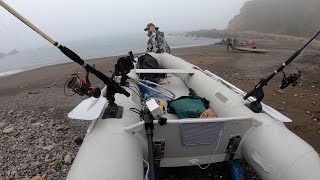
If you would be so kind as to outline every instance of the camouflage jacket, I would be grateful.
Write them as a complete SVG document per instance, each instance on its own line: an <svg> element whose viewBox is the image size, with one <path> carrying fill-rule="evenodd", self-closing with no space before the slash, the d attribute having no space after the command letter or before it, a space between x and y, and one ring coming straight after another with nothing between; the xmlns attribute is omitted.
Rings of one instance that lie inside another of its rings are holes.
<svg viewBox="0 0 320 180"><path fill-rule="evenodd" d="M149 39L147 43L147 52L165 53L170 53L170 48L167 43L164 37L164 33L159 31L152 33L148 33Z"/></svg>

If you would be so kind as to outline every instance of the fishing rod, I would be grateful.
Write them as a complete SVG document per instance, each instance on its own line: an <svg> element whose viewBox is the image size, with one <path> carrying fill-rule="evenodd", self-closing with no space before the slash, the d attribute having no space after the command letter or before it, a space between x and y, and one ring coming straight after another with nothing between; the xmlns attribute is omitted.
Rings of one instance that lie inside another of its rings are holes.
<svg viewBox="0 0 320 180"><path fill-rule="evenodd" d="M251 103L248 107L253 111L257 113L262 111L262 107L261 102L264 97L263 87L266 86L269 81L276 75L280 72L283 72L283 69L289 64L307 47L320 33L320 31L318 31L304 46L293 53L280 67L267 77L266 78L262 78L259 83L257 83L253 89L242 98L245 100L251 96L256 98L256 101L252 102ZM280 88L283 89L287 87L288 85L293 84L294 87L297 82L298 78L301 76L301 72L299 70L298 73L294 73L289 76L290 77L285 77L285 73L282 82L282 84Z"/></svg>
<svg viewBox="0 0 320 180"><path fill-rule="evenodd" d="M9 12L48 41L53 45L59 49L64 54L72 60L80 65L85 68L87 72L93 73L95 75L107 85L107 90L106 97L108 100L108 106L102 116L102 119L111 118L122 118L123 111L123 107L119 106L114 103L115 99L115 93L125 94L128 98L131 95L115 81L96 69L78 56L77 54L68 48L60 44L29 21L2 0L0 0L0 5ZM145 127L148 144L149 161L150 169L150 176L151 180L155 180L155 166L153 152L154 152L153 135L153 120L149 112L146 116L146 123ZM122 76L122 84L126 82L123 79L129 78L125 75L133 68L133 61L134 61L132 52L129 52L129 56L125 58L120 58L117 63L115 67L115 74L113 75L118 75ZM75 92L79 94L87 93L86 89L79 88ZM74 81L69 82L70 87L75 87L75 81L80 78L73 76Z"/></svg>
<svg viewBox="0 0 320 180"><path fill-rule="evenodd" d="M86 71L91 73L98 77L101 80L106 84L109 92L107 92L107 99L113 101L114 101L114 94L117 93L123 94L129 98L130 94L116 82L108 77L100 71L96 69L92 66L90 65L74 52L65 46L62 45L52 38L47 34L41 30L15 10L2 0L0 0L0 5L10 13L30 28L49 42L56 47L64 54L69 58L80 65L84 68L86 69Z"/></svg>

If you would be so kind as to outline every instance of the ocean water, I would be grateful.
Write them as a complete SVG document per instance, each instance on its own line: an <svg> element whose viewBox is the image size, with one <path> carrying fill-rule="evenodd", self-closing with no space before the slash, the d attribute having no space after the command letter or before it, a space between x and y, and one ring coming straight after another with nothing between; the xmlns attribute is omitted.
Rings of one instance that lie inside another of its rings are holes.
<svg viewBox="0 0 320 180"><path fill-rule="evenodd" d="M134 51L132 53L145 52L146 48L147 36L135 35L128 36L115 36L91 38L92 39L62 43L67 47L75 52L83 59L90 59L95 58L112 56L119 55L123 55L130 51ZM68 62L73 62L60 52L60 50L49 44L47 46L36 49L26 51L22 51L17 54L0 58L0 77L8 76L13 74L32 69L56 64ZM187 37L183 34L172 34L166 36L167 41L171 48L185 47L194 46L198 46L212 44L218 41L217 39L204 38L192 37Z"/></svg>

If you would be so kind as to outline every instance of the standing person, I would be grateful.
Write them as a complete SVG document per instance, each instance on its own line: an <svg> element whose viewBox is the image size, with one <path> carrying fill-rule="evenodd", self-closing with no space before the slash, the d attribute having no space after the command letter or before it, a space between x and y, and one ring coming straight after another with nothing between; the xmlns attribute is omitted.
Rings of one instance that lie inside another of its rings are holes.
<svg viewBox="0 0 320 180"><path fill-rule="evenodd" d="M237 46L239 42L238 41L236 38L234 39L233 40L233 46Z"/></svg>
<svg viewBox="0 0 320 180"><path fill-rule="evenodd" d="M153 24L154 23L149 23L144 30L148 32L149 39L147 43L147 52L164 53L170 53L170 48L165 39L164 35L165 34L157 29L160 29Z"/></svg>
<svg viewBox="0 0 320 180"><path fill-rule="evenodd" d="M229 51L229 47L233 48L232 43L232 39L229 37L228 36L226 40L227 46L227 51Z"/></svg>

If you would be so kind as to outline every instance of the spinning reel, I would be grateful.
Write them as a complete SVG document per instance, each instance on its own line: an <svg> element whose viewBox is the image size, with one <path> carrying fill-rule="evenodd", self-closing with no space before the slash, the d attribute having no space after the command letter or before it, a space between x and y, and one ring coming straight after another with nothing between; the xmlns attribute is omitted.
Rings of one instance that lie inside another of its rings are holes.
<svg viewBox="0 0 320 180"><path fill-rule="evenodd" d="M286 73L285 75L284 71L282 71L283 75L282 83L280 87L280 89L284 89L285 88L291 84L293 85L291 86L296 86L297 84L298 79L300 79L301 75L301 71L299 70L296 71L298 72L294 72L290 74L290 75L286 77Z"/></svg>
<svg viewBox="0 0 320 180"><path fill-rule="evenodd" d="M64 92L66 87L72 91L74 93L69 95L68 95L65 93L67 96L71 96L72 95L77 94L81 96L85 96L84 95L92 97L90 96L92 96L96 98L100 97L101 92L100 88L96 87L94 88L91 84L89 80L89 73L87 70L86 75L86 80L81 79L79 75L79 73L75 73L70 76L67 80L64 87Z"/></svg>

